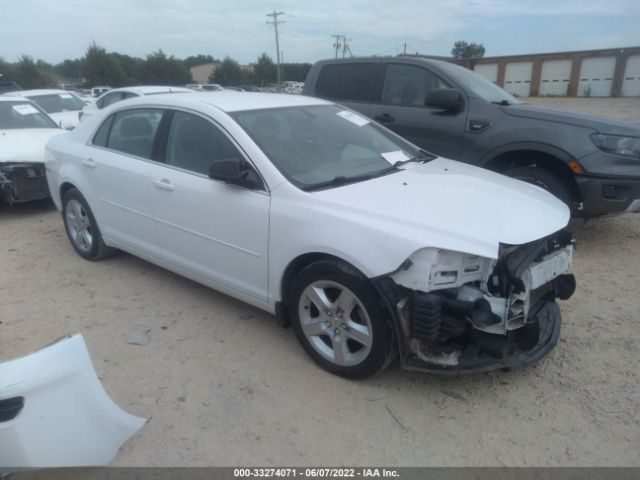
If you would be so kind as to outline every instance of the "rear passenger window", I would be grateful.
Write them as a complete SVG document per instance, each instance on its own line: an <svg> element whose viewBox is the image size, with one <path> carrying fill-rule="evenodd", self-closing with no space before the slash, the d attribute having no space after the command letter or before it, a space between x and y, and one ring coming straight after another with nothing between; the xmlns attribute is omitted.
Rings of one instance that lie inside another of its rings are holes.
<svg viewBox="0 0 640 480"><path fill-rule="evenodd" d="M106 147L109 131L115 115L110 115L107 120L103 122L103 123L98 130L95 135L92 143L97 146Z"/></svg>
<svg viewBox="0 0 640 480"><path fill-rule="evenodd" d="M174 115L168 135L166 151L166 163L181 168L202 174L208 175L211 164L218 160L235 158L240 159L241 155L227 137L214 125L209 121L198 116L176 111Z"/></svg>
<svg viewBox="0 0 640 480"><path fill-rule="evenodd" d="M101 109L124 99L126 94L122 92L115 92L108 94L104 97L98 102L98 107Z"/></svg>
<svg viewBox="0 0 640 480"><path fill-rule="evenodd" d="M340 100L348 100L364 102L371 101L372 97L375 63L353 63L351 64L345 64L327 65L322 68L316 87L316 93L318 96Z"/></svg>
<svg viewBox="0 0 640 480"><path fill-rule="evenodd" d="M115 115L107 143L107 148L144 158L151 159L155 136L162 118L163 110L157 109L133 109L119 112Z"/></svg>
<svg viewBox="0 0 640 480"><path fill-rule="evenodd" d="M451 88L448 84L438 77L429 71L423 68L409 65L395 64L391 64L387 66L383 93L383 103L406 106L418 106L423 107L427 93L433 90L440 89Z"/></svg>

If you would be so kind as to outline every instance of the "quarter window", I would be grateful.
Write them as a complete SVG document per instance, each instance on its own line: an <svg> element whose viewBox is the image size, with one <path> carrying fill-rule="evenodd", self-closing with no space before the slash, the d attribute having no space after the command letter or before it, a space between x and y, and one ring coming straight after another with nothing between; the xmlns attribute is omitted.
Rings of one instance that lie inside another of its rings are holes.
<svg viewBox="0 0 640 480"><path fill-rule="evenodd" d="M174 114L168 135L166 151L166 164L178 167L198 173L208 175L211 164L218 160L235 158L239 159L243 158L228 138L211 122L199 116L177 111Z"/></svg>
<svg viewBox="0 0 640 480"><path fill-rule="evenodd" d="M157 109L133 109L119 112L115 115L107 143L107 148L144 158L151 159L155 137L157 131L163 114L163 110Z"/></svg>
<svg viewBox="0 0 640 480"><path fill-rule="evenodd" d="M114 115L110 115L106 121L105 120L96 133L93 139L93 144L102 147L106 147L108 138L109 131L112 123L113 123Z"/></svg>
<svg viewBox="0 0 640 480"><path fill-rule="evenodd" d="M424 106L424 101L428 92L439 89L451 88L450 85L424 68L409 65L393 64L387 65L383 94L383 103L395 105L412 106Z"/></svg>
<svg viewBox="0 0 640 480"><path fill-rule="evenodd" d="M316 91L319 96L339 100L347 100L364 102L371 101L372 97L375 63L353 63L351 64L343 64L327 65L323 67L318 80Z"/></svg>

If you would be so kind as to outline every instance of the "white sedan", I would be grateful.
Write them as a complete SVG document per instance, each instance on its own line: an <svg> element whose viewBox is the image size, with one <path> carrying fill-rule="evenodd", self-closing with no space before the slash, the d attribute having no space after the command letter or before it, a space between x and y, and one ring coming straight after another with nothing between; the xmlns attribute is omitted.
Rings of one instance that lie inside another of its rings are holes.
<svg viewBox="0 0 640 480"><path fill-rule="evenodd" d="M34 102L50 116L61 128L72 129L79 123L79 116L83 108L91 103L84 100L77 95L69 91L53 89L41 89L39 90L26 90L14 92L7 94L13 96L26 98Z"/></svg>
<svg viewBox="0 0 640 480"><path fill-rule="evenodd" d="M26 99L6 96L0 96L0 202L5 202L10 204L50 197L46 179L44 158L45 146L49 139L63 132L36 104Z"/></svg>
<svg viewBox="0 0 640 480"><path fill-rule="evenodd" d="M161 86L133 86L107 90L95 100L95 102L87 104L83 109L79 117L81 121L98 112L104 108L126 99L133 98L140 96L173 93L190 93L194 91L190 88Z"/></svg>
<svg viewBox="0 0 640 480"><path fill-rule="evenodd" d="M569 219L569 208L543 189L478 168L431 155L357 113L323 100L300 96L220 92L145 96L107 108L66 135L52 139L47 146L49 182L55 204L60 209L71 245L80 256L95 261L119 248L275 314L286 325L291 324L305 351L325 370L350 378L362 378L380 371L398 355L403 367L441 373L519 368L540 359L558 343L561 315L555 298L567 299L576 287L573 276L566 273L571 263L572 237L563 230Z"/></svg>

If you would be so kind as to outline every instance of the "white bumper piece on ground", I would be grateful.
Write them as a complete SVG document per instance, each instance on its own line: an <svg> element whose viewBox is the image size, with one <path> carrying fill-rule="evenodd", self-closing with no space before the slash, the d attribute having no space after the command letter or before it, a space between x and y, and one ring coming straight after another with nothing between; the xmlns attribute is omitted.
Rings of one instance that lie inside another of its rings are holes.
<svg viewBox="0 0 640 480"><path fill-rule="evenodd" d="M120 409L110 398L99 381L82 336L78 334L64 338L45 348L29 355L0 364L0 473L21 468L39 467L88 466L107 465L113 460L120 446L143 426L147 419L132 416Z"/></svg>

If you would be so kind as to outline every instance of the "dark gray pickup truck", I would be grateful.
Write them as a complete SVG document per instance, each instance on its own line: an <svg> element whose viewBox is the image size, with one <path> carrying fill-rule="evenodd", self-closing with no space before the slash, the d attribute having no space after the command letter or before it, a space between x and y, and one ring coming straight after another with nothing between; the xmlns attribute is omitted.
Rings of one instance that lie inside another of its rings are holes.
<svg viewBox="0 0 640 480"><path fill-rule="evenodd" d="M442 156L477 165L536 184L552 192L570 206L574 216L588 218L613 213L640 212L640 127L596 117L529 106L472 71L448 62L409 57L375 57L320 61L313 65L307 77L303 93L336 101L377 121L424 149Z"/></svg>

